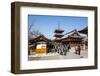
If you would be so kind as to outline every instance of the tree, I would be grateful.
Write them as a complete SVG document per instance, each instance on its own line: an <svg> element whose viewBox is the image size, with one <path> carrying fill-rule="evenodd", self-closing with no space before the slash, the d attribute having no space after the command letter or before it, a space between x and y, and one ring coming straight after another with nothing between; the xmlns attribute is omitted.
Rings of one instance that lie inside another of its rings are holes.
<svg viewBox="0 0 100 76"><path fill-rule="evenodd" d="M29 25L28 30L28 36L29 38L36 37L42 34L41 33L38 29L35 29L34 25L34 21L33 24Z"/></svg>

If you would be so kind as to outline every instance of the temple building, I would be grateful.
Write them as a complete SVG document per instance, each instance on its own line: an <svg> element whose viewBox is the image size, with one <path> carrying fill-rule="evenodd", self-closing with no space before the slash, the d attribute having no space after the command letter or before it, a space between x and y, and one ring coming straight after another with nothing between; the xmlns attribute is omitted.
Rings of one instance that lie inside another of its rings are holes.
<svg viewBox="0 0 100 76"><path fill-rule="evenodd" d="M85 27L84 29L77 31L84 34L86 34L88 35L88 27Z"/></svg>
<svg viewBox="0 0 100 76"><path fill-rule="evenodd" d="M40 35L36 37L30 40L29 39L29 43L30 43L28 47L29 47L29 55L31 54L35 54L33 53L38 54L47 53L47 46L50 42L51 44L51 40L47 38L43 35Z"/></svg>
<svg viewBox="0 0 100 76"><path fill-rule="evenodd" d="M70 45L72 47L82 45L80 46L85 45L83 43L83 39L87 38L87 35L82 33L80 33L75 29L76 30L72 30L71 32L66 33L62 39L63 44Z"/></svg>
<svg viewBox="0 0 100 76"><path fill-rule="evenodd" d="M38 35L34 37L33 36L31 33L29 34L28 47L28 53L29 55L38 54L44 54L49 53L53 49L56 44L58 46L63 45L67 45L71 47L80 46L84 47L82 48L87 48L88 46L88 27L87 27L83 29L78 31L77 29L71 31L67 33L63 34L64 30L63 30L59 28L54 30L54 35L55 39L53 40L51 40L47 38L42 34Z"/></svg>
<svg viewBox="0 0 100 76"><path fill-rule="evenodd" d="M83 41L83 42L86 46L87 48L88 44L88 25L87 27L83 28L84 29L77 31L83 34L87 35L82 41Z"/></svg>

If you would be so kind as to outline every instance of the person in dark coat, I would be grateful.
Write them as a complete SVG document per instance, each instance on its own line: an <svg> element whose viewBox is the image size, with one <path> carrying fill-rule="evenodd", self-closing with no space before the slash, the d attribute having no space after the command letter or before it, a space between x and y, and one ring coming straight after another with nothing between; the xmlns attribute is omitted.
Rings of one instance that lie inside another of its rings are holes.
<svg viewBox="0 0 100 76"><path fill-rule="evenodd" d="M70 45L67 45L68 51L71 49Z"/></svg>
<svg viewBox="0 0 100 76"><path fill-rule="evenodd" d="M79 55L81 54L81 47L79 46L77 46L75 50L75 53Z"/></svg>
<svg viewBox="0 0 100 76"><path fill-rule="evenodd" d="M68 46L64 45L63 49L65 57L67 54L68 50Z"/></svg>
<svg viewBox="0 0 100 76"><path fill-rule="evenodd" d="M82 54L81 53L81 48L82 47L78 46L78 55Z"/></svg>

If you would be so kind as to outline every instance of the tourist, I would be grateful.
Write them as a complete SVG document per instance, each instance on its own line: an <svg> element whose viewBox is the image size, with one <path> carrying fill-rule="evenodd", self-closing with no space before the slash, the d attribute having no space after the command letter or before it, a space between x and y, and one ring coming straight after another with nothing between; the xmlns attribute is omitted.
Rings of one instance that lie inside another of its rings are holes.
<svg viewBox="0 0 100 76"><path fill-rule="evenodd" d="M78 55L82 54L81 53L81 48L82 47L78 46Z"/></svg>
<svg viewBox="0 0 100 76"><path fill-rule="evenodd" d="M63 49L64 55L66 56L68 51L68 47L66 45L62 45L64 46Z"/></svg>
<svg viewBox="0 0 100 76"><path fill-rule="evenodd" d="M76 46L75 51L76 54L80 55L81 53L81 47L80 46Z"/></svg>
<svg viewBox="0 0 100 76"><path fill-rule="evenodd" d="M76 46L75 49L75 54L79 54L77 53L78 51L78 46Z"/></svg>

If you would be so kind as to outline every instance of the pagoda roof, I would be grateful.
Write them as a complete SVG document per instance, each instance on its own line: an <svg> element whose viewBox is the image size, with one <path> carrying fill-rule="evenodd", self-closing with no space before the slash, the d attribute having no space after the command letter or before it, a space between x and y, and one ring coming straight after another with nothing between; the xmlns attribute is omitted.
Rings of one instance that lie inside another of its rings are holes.
<svg viewBox="0 0 100 76"><path fill-rule="evenodd" d="M53 36L58 37L63 37L65 35L58 35L56 34Z"/></svg>
<svg viewBox="0 0 100 76"><path fill-rule="evenodd" d="M57 33L61 33L65 31L61 29L57 29L53 32Z"/></svg>
<svg viewBox="0 0 100 76"><path fill-rule="evenodd" d="M31 41L37 42L42 41L47 42L51 42L51 40L47 38L42 34L38 36L31 39Z"/></svg>

